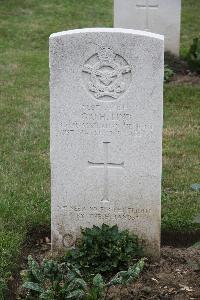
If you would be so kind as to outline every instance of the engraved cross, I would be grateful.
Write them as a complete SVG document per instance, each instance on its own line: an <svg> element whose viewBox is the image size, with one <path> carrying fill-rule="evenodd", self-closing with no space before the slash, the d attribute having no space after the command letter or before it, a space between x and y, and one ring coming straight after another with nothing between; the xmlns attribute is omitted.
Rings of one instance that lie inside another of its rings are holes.
<svg viewBox="0 0 200 300"><path fill-rule="evenodd" d="M104 162L102 163L96 163L88 161L89 167L92 168L96 167L97 168L104 168L104 184L103 197L101 201L104 202L109 202L109 193L108 188L109 184L108 177L108 169L111 168L124 168L124 162L117 164L119 163L114 163L108 162L108 146L110 142L103 142L104 150Z"/></svg>
<svg viewBox="0 0 200 300"><path fill-rule="evenodd" d="M149 30L149 10L152 9L156 9L160 6L157 4L153 4L149 3L153 0L145 0L145 4L136 4L137 9L138 8L142 8L140 9L144 8L146 13L146 23L145 27L146 26L145 30Z"/></svg>

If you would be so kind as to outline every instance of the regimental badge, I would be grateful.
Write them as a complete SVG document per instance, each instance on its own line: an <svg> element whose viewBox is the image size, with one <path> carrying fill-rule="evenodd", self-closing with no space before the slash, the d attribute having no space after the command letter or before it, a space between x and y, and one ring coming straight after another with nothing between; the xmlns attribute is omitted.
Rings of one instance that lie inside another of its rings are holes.
<svg viewBox="0 0 200 300"><path fill-rule="evenodd" d="M131 79L131 68L123 57L115 53L111 48L107 47L103 47L94 55L87 60L83 68L84 81L89 91L97 100L106 101L113 101L118 98L126 91L129 86Z"/></svg>

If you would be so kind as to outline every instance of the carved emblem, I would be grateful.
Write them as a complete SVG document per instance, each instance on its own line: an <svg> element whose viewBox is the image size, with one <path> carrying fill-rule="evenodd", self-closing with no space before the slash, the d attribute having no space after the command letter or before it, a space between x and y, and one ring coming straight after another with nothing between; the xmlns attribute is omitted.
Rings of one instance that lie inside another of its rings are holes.
<svg viewBox="0 0 200 300"><path fill-rule="evenodd" d="M64 235L63 238L62 243L63 241L63 246L67 248L68 248L72 247L75 243L75 240L72 234L70 233L68 233Z"/></svg>
<svg viewBox="0 0 200 300"><path fill-rule="evenodd" d="M131 77L131 68L128 64L124 58L117 54L109 47L104 47L99 50L99 52L92 56L85 64L83 68L84 81L89 91L93 94L96 99L103 101L112 101L116 99L126 91L130 83Z"/></svg>

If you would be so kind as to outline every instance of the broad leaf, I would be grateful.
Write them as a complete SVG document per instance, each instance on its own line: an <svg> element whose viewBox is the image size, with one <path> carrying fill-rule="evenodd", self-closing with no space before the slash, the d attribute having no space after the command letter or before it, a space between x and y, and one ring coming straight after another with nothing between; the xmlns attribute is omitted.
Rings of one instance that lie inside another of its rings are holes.
<svg viewBox="0 0 200 300"><path fill-rule="evenodd" d="M30 282L26 282L21 286L24 288L34 291L41 293L45 291L44 290L38 283Z"/></svg>
<svg viewBox="0 0 200 300"><path fill-rule="evenodd" d="M85 297L85 292L83 290L79 289L76 290L72 292L67 295L66 299L71 299L75 300L79 299L83 299L84 295Z"/></svg>

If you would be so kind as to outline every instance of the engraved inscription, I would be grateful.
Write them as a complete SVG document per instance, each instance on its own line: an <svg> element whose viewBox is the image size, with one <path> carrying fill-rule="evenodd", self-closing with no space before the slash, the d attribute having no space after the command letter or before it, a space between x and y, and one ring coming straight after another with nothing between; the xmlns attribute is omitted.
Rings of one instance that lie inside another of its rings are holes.
<svg viewBox="0 0 200 300"><path fill-rule="evenodd" d="M89 217L94 219L101 220L106 222L108 219L108 221L113 220L114 222L118 222L120 220L126 220L138 222L139 220L151 217L152 212L151 208L144 208L122 207L109 207L99 206L101 207L93 206L88 207L82 206L78 206L72 205L70 206L66 205L62 207L63 209L68 211L73 219L81 220L86 219Z"/></svg>
<svg viewBox="0 0 200 300"><path fill-rule="evenodd" d="M145 9L145 30L149 30L150 29L149 26L149 10L152 9L156 9L160 6L154 2L156 1L148 0L142 1L145 3L143 4L140 0L138 4L136 4L136 7L141 9Z"/></svg>
<svg viewBox="0 0 200 300"><path fill-rule="evenodd" d="M124 168L124 162L117 164L119 163L109 163L108 160L108 146L110 142L103 142L104 148L104 162L102 163L96 163L88 161L89 167L103 167L104 169L104 186L103 197L101 201L104 202L109 202L109 198L108 187L109 186L108 179L108 168Z"/></svg>
<svg viewBox="0 0 200 300"><path fill-rule="evenodd" d="M131 77L131 68L128 64L124 58L114 52L111 48L107 47L99 48L99 52L94 55L87 60L84 66L82 71L85 83L88 89L97 100L104 101L113 101L126 91L130 83Z"/></svg>
<svg viewBox="0 0 200 300"><path fill-rule="evenodd" d="M82 105L78 114L77 118L72 120L70 119L66 122L61 122L60 124L62 133L70 135L76 135L74 134L82 135L86 135L91 134L95 136L108 136L119 135L123 133L124 136L132 136L137 138L141 138L143 136L151 135L153 132L153 125L149 122L141 120L139 122L135 119L133 114L130 110L128 104L118 105L115 103L112 104L112 108L106 110L101 107L105 104L100 103L95 105L87 104Z"/></svg>

